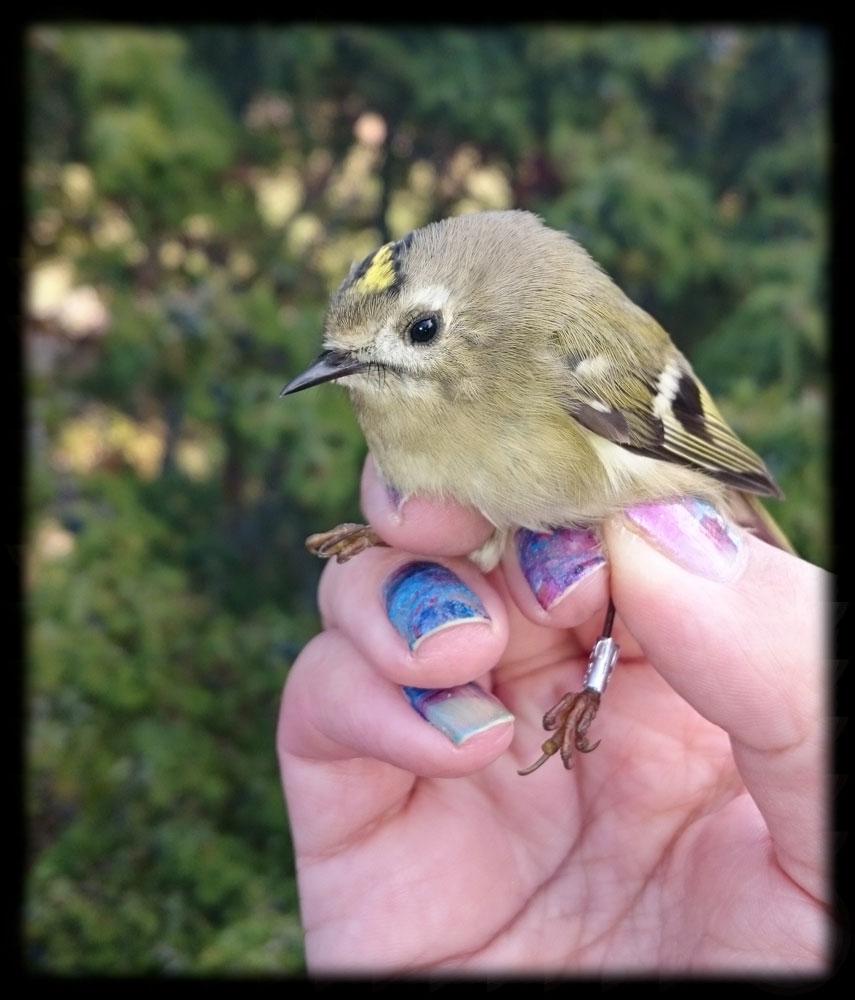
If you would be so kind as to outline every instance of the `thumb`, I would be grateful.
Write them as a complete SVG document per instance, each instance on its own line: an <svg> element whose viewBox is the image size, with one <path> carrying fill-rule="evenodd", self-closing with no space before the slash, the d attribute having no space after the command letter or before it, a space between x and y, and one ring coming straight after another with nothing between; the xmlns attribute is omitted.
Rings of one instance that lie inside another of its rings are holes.
<svg viewBox="0 0 855 1000"><path fill-rule="evenodd" d="M705 718L724 729L730 736L737 768L767 825L780 864L795 881L817 898L825 896L825 842L827 799L826 623L830 607L829 576L816 567L748 535L705 501L689 498L677 502L639 505L606 524L613 596L618 612L656 671Z"/></svg>

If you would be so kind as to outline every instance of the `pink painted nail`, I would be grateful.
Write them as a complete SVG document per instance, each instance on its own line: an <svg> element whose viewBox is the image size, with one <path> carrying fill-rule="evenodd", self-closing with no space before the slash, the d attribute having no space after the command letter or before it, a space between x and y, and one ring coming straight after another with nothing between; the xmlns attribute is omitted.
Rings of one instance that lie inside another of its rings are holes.
<svg viewBox="0 0 855 1000"><path fill-rule="evenodd" d="M747 555L740 530L707 501L696 497L689 497L673 502L640 504L626 510L625 514L630 524L660 551L691 572L722 582L732 582L742 573Z"/></svg>

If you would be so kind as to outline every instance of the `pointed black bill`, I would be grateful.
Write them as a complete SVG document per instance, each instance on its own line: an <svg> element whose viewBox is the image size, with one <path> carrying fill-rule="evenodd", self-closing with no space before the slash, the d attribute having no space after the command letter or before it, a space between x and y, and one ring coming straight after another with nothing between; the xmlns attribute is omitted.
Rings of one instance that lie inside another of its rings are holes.
<svg viewBox="0 0 855 1000"><path fill-rule="evenodd" d="M362 371L367 367L367 363L359 360L350 353L333 350L326 350L318 357L306 371L296 377L281 390L280 397L329 381Z"/></svg>

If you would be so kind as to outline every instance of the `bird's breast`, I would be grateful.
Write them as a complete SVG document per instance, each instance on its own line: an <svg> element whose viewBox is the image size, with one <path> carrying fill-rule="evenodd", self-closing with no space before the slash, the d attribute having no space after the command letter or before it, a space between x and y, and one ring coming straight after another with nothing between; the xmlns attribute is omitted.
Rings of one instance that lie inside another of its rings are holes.
<svg viewBox="0 0 855 1000"><path fill-rule="evenodd" d="M418 495L453 501L479 510L499 528L526 527L539 531L565 524L595 521L611 512L609 479L596 452L584 431L562 411L534 411L521 406L503 418L489 409L463 405L412 406L390 409L361 399L355 408L370 449L383 476L403 495Z"/></svg>

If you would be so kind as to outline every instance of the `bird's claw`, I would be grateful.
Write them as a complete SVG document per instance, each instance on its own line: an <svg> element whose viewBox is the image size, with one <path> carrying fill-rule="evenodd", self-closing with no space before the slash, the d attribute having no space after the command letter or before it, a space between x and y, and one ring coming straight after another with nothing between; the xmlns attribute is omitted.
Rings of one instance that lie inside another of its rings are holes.
<svg viewBox="0 0 855 1000"><path fill-rule="evenodd" d="M544 715L543 726L547 731L556 730L555 735L546 740L542 745L542 756L530 766L517 772L521 775L531 774L559 750L565 769L572 769L574 750L583 753L590 753L599 746L599 740L592 745L587 738L587 732L596 715L600 701L600 694L596 691L586 688L579 692L565 694L560 701Z"/></svg>
<svg viewBox="0 0 855 1000"><path fill-rule="evenodd" d="M325 559L335 556L339 563L343 563L368 548L386 544L369 525L344 523L328 531L311 535L305 541L306 548L312 554Z"/></svg>

